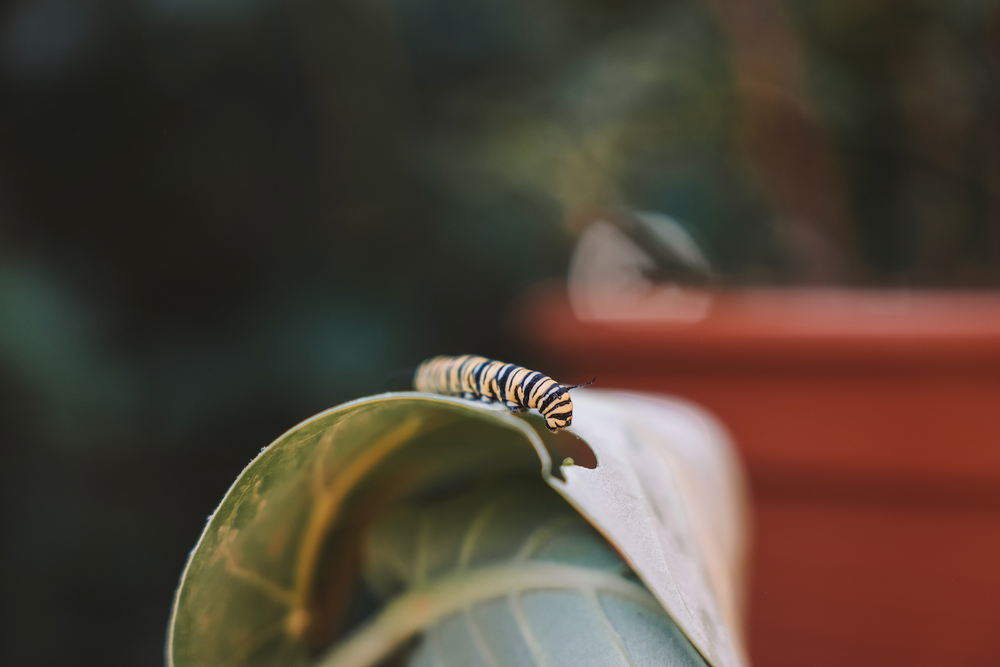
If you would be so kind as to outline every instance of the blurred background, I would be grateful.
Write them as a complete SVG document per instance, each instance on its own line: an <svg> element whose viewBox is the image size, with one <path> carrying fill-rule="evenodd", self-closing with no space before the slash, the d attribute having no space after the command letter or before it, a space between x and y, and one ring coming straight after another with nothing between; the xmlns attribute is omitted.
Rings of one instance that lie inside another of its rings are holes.
<svg viewBox="0 0 1000 667"><path fill-rule="evenodd" d="M996 289L1000 276L1000 16L991 0L737 0L283 0L11 0L0 7L0 490L3 543L0 663L7 665L159 665L173 588L206 518L242 467L264 446L299 421L341 401L407 385L407 373L430 354L474 352L535 366L545 355L523 341L530 326L513 314L526 289L566 276L575 241L594 218L634 210L669 216L711 266L711 282L721 287L810 286Z"/></svg>

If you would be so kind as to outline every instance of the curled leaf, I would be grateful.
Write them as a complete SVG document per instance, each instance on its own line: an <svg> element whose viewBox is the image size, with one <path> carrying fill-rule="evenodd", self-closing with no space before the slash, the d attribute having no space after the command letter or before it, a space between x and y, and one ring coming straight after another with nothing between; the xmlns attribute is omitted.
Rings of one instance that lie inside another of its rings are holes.
<svg viewBox="0 0 1000 667"><path fill-rule="evenodd" d="M739 573L743 541L739 475L722 433L700 412L680 404L652 398L586 390L573 393L577 412L571 433L548 434L538 416L511 416L501 408L464 400L416 393L387 394L344 404L301 423L263 451L239 476L210 520L187 565L176 594L167 643L168 667L312 664L370 624L386 618L396 602L359 618L356 602L363 571L373 589L401 594L399 605L423 583L396 577L376 555L407 534L401 524L390 539L384 529L402 509L485 478L533 475L560 495L610 544L642 584L605 569L528 558L533 578L564 582L544 595L579 595L598 600L605 619L616 628L604 594L634 604L652 619L670 619L712 667L728 667L743 664L739 638ZM498 561L494 566L473 568L484 590L520 591L520 600L542 600L532 587ZM452 607L445 606L401 634L451 624ZM452 564L443 577L429 564L412 570L462 589L456 578L470 573ZM471 568L486 536L470 541L467 564ZM494 599L457 597L475 610ZM622 584L640 595L622 597ZM569 457L577 464L552 467Z"/></svg>

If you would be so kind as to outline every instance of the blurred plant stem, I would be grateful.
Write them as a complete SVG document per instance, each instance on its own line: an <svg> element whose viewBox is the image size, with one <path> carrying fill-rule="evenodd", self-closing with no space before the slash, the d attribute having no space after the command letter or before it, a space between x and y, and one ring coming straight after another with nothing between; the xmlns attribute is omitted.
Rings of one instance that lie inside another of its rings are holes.
<svg viewBox="0 0 1000 667"><path fill-rule="evenodd" d="M772 206L778 233L791 259L797 283L838 283L846 281L857 270L857 252L844 190L828 133L802 86L802 59L797 38L778 0L707 0L730 39L733 49L741 116L739 135L742 148L761 182Z"/></svg>

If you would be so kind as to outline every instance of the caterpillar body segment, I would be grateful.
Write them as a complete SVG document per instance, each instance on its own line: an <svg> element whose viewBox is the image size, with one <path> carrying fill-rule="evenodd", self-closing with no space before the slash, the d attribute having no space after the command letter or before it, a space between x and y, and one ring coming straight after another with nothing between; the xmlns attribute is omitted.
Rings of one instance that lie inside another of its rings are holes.
<svg viewBox="0 0 1000 667"><path fill-rule="evenodd" d="M515 365L472 355L464 355L456 357L443 356L434 357L423 362L417 369L414 380L416 390L504 404L514 414L536 408L544 418L547 428L554 432L572 424L573 406L568 390L584 385L567 387L539 372Z"/></svg>

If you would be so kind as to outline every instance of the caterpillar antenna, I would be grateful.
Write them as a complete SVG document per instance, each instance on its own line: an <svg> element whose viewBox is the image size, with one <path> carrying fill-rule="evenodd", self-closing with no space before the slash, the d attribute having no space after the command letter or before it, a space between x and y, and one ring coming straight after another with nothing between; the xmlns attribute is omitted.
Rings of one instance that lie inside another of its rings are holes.
<svg viewBox="0 0 1000 667"><path fill-rule="evenodd" d="M570 390L582 387L588 386L596 382L596 377L590 381L585 383L580 384L571 386L564 386L565 390Z"/></svg>

